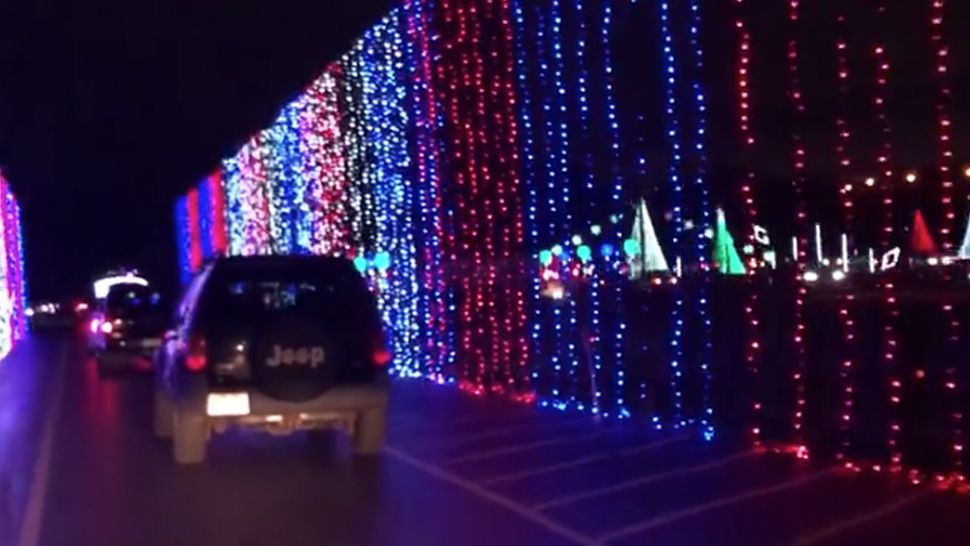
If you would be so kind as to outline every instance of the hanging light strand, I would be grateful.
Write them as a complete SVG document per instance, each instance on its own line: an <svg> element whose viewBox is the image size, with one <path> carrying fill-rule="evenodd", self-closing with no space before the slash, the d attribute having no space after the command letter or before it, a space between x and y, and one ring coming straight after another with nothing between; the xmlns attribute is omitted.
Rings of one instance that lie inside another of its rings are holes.
<svg viewBox="0 0 970 546"><path fill-rule="evenodd" d="M667 139L671 149L671 160L668 168L667 181L671 188L672 215L671 226L672 247L680 258L684 255L683 233L684 225L684 190L681 178L681 167L683 156L677 94L677 66L671 22L671 8L668 0L661 0L659 5L662 43L662 54L664 63L665 101L664 111L667 124ZM678 287L675 291L671 321L671 335L669 343L671 359L668 364L669 382L672 399L671 420L675 428L679 428L684 423L682 382L684 374L684 357L683 338L685 327L685 302L683 290Z"/></svg>
<svg viewBox="0 0 970 546"><path fill-rule="evenodd" d="M851 78L848 61L847 16L840 8L836 16L836 32L835 49L837 62L836 85L838 95L836 119L836 137L837 183L842 221L844 244L848 244L848 234L853 233L854 219L854 197L850 178L852 162L849 150L851 142L851 131L847 120L849 85ZM842 351L839 365L839 407L838 411L839 445L836 451L836 460L846 461L847 466L852 467L853 463L848 460L852 446L852 428L854 416L855 392L854 379L856 336L854 313L855 297L851 291L846 291L839 299L839 319L842 332ZM842 264L843 270L849 271L850 264Z"/></svg>
<svg viewBox="0 0 970 546"><path fill-rule="evenodd" d="M752 40L747 21L748 16L744 0L735 0L735 26L738 46L736 73L737 111L738 130L741 138L747 170L745 178L739 186L745 220L745 243L753 247L756 243L754 233L758 220L755 190L757 181L755 172L752 167L756 142L751 113L752 94L751 75ZM759 312L760 308L757 291L754 286L748 285L746 289L745 301L743 305L746 326L744 356L752 391L750 436L753 444L757 447L762 444L762 422L763 402L759 393L760 377L761 352ZM753 273L757 263L757 258L752 256L749 263Z"/></svg>
<svg viewBox="0 0 970 546"><path fill-rule="evenodd" d="M799 266L804 267L807 262L807 216L805 192L806 180L806 151L799 128L805 121L806 108L802 92L799 61L800 43L798 36L801 30L800 17L800 0L788 0L788 18L791 35L788 42L787 53L789 76L789 98L794 113L795 127L792 132L793 154L793 182L795 205L795 219L794 223L798 245L798 255L794 257ZM806 360L805 303L807 292L799 270L795 283L796 291L794 304L795 330L793 334L793 340L795 352L795 365L792 374L795 395L792 426L794 442L800 455L807 456L803 427L806 407L805 376Z"/></svg>
<svg viewBox="0 0 970 546"><path fill-rule="evenodd" d="M696 200L696 208L694 212L699 218L699 224L694 231L694 258L702 271L708 271L708 261L707 250L709 243L705 233L713 227L711 220L711 208L706 176L708 164L707 149L707 99L702 83L702 77L704 70L704 51L700 44L700 32L702 21L700 0L690 0L689 40L693 53L695 69L691 84L691 90L693 98L695 127L693 145L696 173L693 183L693 188ZM713 351L712 340L712 326L708 299L709 285L706 275L700 285L694 306L701 334L700 358L698 363L702 385L699 423L706 440L712 440L714 435L713 419L714 411L711 394L712 382L711 360Z"/></svg>

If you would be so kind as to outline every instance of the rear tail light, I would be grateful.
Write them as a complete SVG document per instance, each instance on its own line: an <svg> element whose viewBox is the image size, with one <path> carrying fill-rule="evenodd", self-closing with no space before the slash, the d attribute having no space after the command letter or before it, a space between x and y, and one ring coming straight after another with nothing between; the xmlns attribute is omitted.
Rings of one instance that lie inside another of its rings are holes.
<svg viewBox="0 0 970 546"><path fill-rule="evenodd" d="M373 364L377 367L383 367L387 365L391 360L392 357L391 352L384 348L382 348L374 351L372 355L372 360Z"/></svg>
<svg viewBox="0 0 970 546"><path fill-rule="evenodd" d="M204 370L207 364L206 347L205 339L200 336L196 336L190 341L188 354L185 359L185 367L191 372L200 372Z"/></svg>
<svg viewBox="0 0 970 546"><path fill-rule="evenodd" d="M382 332L375 337L375 340L371 354L371 360L374 366L381 368L387 366L393 357L387 346Z"/></svg>

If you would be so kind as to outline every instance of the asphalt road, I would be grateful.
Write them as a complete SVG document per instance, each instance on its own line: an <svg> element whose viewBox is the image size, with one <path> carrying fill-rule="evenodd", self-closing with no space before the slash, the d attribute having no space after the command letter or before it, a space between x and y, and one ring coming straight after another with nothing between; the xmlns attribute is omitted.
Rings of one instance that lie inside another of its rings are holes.
<svg viewBox="0 0 970 546"><path fill-rule="evenodd" d="M705 443L693 435L651 431L631 423L600 423L581 415L544 412L496 400L484 400L420 383L395 384L389 446L381 456L355 460L339 435L316 443L301 435L282 438L235 432L214 439L207 464L199 467L176 467L166 445L151 434L151 388L148 376L99 378L92 362L80 356L67 337L46 337L31 339L0 365L0 546L94 546L483 545L887 545L964 545L970 543L970 496L912 486L882 475L857 474L780 456L757 454L718 442Z"/></svg>

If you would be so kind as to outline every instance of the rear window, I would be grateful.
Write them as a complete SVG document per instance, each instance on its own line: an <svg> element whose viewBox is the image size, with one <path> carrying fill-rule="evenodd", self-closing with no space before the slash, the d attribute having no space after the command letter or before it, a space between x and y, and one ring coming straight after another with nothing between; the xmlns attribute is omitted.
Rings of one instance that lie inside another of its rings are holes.
<svg viewBox="0 0 970 546"><path fill-rule="evenodd" d="M217 320L257 322L281 315L300 316L311 319L346 320L370 317L373 311L373 299L362 278L350 267L345 268L340 264L333 267L322 268L288 267L229 267L215 275L206 286L201 314Z"/></svg>
<svg viewBox="0 0 970 546"><path fill-rule="evenodd" d="M115 285L109 292L105 304L106 312L112 316L125 318L132 317L155 316L163 313L160 295L147 287L139 285Z"/></svg>

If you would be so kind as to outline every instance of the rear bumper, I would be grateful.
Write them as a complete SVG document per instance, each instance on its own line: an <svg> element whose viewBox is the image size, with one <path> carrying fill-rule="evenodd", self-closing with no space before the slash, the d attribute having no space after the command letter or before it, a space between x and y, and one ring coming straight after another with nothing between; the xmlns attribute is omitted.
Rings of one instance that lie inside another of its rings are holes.
<svg viewBox="0 0 970 546"><path fill-rule="evenodd" d="M387 410L390 391L386 385L372 384L368 385L335 386L316 398L307 401L295 403L276 400L254 390L209 391L180 401L180 409L205 416L213 430L220 431L233 427L259 428L275 432L328 428L339 428L352 431L360 414ZM210 416L207 411L207 400L210 392L214 394L229 393L247 393L249 400L249 412L245 415L223 416Z"/></svg>
<svg viewBox="0 0 970 546"><path fill-rule="evenodd" d="M132 369L147 370L153 368L152 355L148 353L127 350L114 348L106 348L100 350L97 354L96 359L100 367L108 369Z"/></svg>
<svg viewBox="0 0 970 546"><path fill-rule="evenodd" d="M104 350L133 355L152 356L159 347L161 342L156 338L110 338L105 341Z"/></svg>
<svg viewBox="0 0 970 546"><path fill-rule="evenodd" d="M270 398L259 392L249 391L251 409L251 413L255 415L265 415L293 413L322 412L338 412L345 411L356 412L386 408L388 404L389 392L387 386L370 385L335 386L321 395L308 401L295 403L281 401Z"/></svg>

